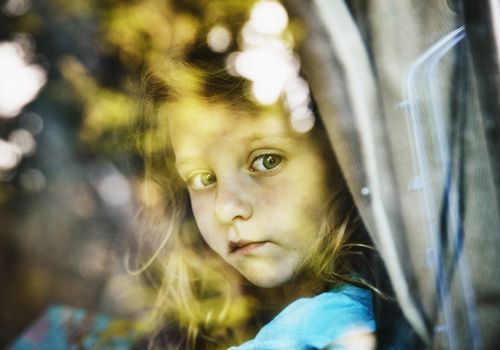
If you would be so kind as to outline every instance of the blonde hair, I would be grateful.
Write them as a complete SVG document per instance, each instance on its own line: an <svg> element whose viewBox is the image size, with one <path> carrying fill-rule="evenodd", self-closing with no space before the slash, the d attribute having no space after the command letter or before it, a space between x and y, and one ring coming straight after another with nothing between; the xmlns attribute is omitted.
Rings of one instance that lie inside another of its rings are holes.
<svg viewBox="0 0 500 350"><path fill-rule="evenodd" d="M224 348L247 339L253 335L259 326L258 315L258 304L248 291L242 288L241 277L208 247L199 234L191 212L185 187L178 175L174 165L175 160L168 137L168 113L176 112L168 109L169 104L185 98L199 98L226 103L229 107L254 109L258 108L244 92L245 81L228 75L221 78L228 83L225 90L218 87L219 91L213 91L205 84L214 74L220 78L223 71L203 72L184 65L147 75L143 82L145 91L143 118L136 127L140 132L137 139L144 161L143 193L142 200L143 205L142 214L144 225L139 236L143 244L137 256L148 279L148 284L156 290L155 302L150 315L156 336L162 332L168 335L168 346L158 344L167 348L215 349ZM364 234L361 223L348 190L344 187L340 192L334 193L326 206L325 219L321 224L319 237L307 259L303 264L303 270L315 277L322 288L331 288L343 282L365 285L371 284L363 278L365 271L358 271L358 267L366 265L366 245L362 238ZM332 153L328 159L337 176L341 176ZM230 99L228 95L238 95L239 99Z"/></svg>

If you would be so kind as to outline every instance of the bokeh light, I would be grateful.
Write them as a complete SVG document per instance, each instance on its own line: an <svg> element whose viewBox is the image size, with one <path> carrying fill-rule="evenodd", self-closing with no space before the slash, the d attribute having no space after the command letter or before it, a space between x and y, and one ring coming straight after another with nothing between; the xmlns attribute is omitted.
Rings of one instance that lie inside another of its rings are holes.
<svg viewBox="0 0 500 350"><path fill-rule="evenodd" d="M45 70L41 66L30 64L26 59L30 54L19 42L0 42L0 75L2 78L0 81L0 117L9 118L17 116L21 111L23 107L34 99L40 90L45 84L47 79Z"/></svg>
<svg viewBox="0 0 500 350"><path fill-rule="evenodd" d="M43 190L46 186L46 178L44 174L40 170L31 168L24 170L19 176L19 181L23 189L28 192L39 192Z"/></svg>
<svg viewBox="0 0 500 350"><path fill-rule="evenodd" d="M253 90L254 95L259 102L267 105L275 103L278 99L283 89L286 80L292 72L288 63L287 57L282 50L265 46L249 49L238 54L236 58L235 65L236 71L242 76L250 80L254 83Z"/></svg>
<svg viewBox="0 0 500 350"><path fill-rule="evenodd" d="M23 15L29 11L32 5L32 1L30 0L7 0L7 2L3 5L2 9L4 13L10 16L19 16Z"/></svg>
<svg viewBox="0 0 500 350"><path fill-rule="evenodd" d="M0 172L10 170L17 166L20 161L22 157L22 153L20 149L16 145L1 139L0 140Z"/></svg>
<svg viewBox="0 0 500 350"><path fill-rule="evenodd" d="M17 147L23 156L27 156L31 155L35 152L36 148L36 142L34 138L28 130L22 129L15 129L9 136L9 140L13 145L17 146Z"/></svg>
<svg viewBox="0 0 500 350"><path fill-rule="evenodd" d="M226 51L230 45L232 41L232 35L228 28L224 26L220 25L216 25L210 30L207 36L207 43L210 48L215 52L221 53Z"/></svg>
<svg viewBox="0 0 500 350"><path fill-rule="evenodd" d="M252 9L250 19L243 27L241 31L242 43L242 50L229 56L227 60L227 65L229 72L246 78L252 82L251 92L256 100L263 105L271 105L277 103L281 97L289 109L292 127L298 132L303 133L311 130L315 122L314 115L310 109L311 99L308 85L300 75L300 61L293 53L293 36L286 32L288 24L288 15L283 6L278 2L265 0L257 2Z"/></svg>
<svg viewBox="0 0 500 350"><path fill-rule="evenodd" d="M256 4L252 10L249 23L259 33L266 35L280 35L285 29L288 23L288 16L286 11L280 3L276 1L261 1Z"/></svg>
<svg viewBox="0 0 500 350"><path fill-rule="evenodd" d="M113 171L104 175L103 178L98 181L97 189L104 201L113 206L123 206L129 203L131 199L131 193L129 185L125 177L117 171Z"/></svg>
<svg viewBox="0 0 500 350"><path fill-rule="evenodd" d="M20 127L29 131L32 135L36 135L40 133L42 131L44 124L42 117L38 114L33 112L23 113L19 118L19 123Z"/></svg>

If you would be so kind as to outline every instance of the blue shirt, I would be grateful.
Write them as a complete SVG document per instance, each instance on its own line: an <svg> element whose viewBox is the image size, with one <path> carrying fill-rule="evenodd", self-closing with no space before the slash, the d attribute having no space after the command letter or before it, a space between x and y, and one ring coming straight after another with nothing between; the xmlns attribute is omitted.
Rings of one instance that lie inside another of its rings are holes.
<svg viewBox="0 0 500 350"><path fill-rule="evenodd" d="M255 338L239 346L230 347L229 350L291 350L304 350L321 349L344 336L375 331L376 327L373 313L371 292L351 285L346 284L331 291L320 294L312 298L302 298L295 301L288 306L258 332Z"/></svg>

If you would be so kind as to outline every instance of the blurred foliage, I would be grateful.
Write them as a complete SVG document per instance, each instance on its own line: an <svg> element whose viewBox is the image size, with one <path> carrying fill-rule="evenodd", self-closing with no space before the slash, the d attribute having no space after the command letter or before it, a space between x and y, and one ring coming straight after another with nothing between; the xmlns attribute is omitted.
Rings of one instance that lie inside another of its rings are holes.
<svg viewBox="0 0 500 350"><path fill-rule="evenodd" d="M98 35L95 46L100 50L100 55L115 63L113 69L125 73L111 85L101 80L99 75L94 74L87 69L84 64L75 57L63 57L58 65L63 77L70 82L84 105L83 122L80 131L80 141L90 148L108 152L119 151L127 144L129 133L134 131L129 129L140 112L140 104L142 96L141 81L144 73L158 71L184 59L185 54L200 40L204 40L209 27L219 23L225 23L229 20L242 24L253 2L239 2L227 0L209 1L180 1L142 0L123 2L94 2L94 10L99 24ZM91 6L88 4L82 7L86 10ZM71 5L69 11L73 10L76 5Z"/></svg>
<svg viewBox="0 0 500 350"><path fill-rule="evenodd" d="M174 61L182 60L187 51L203 39L211 26L222 23L235 31L244 21L254 1L243 2L230 0L198 1L135 0L129 1L107 0L51 1L35 1L28 12L20 16L3 18L2 37L11 36L15 33L27 33L36 41L38 58L49 70L52 85L57 84L60 94L68 94L65 84L57 81L61 78L69 83L73 91L69 104L83 106L79 136L85 148L89 147L95 152L115 153L121 151L129 127L139 113L138 102L141 97L141 79L145 71L156 71L168 66Z"/></svg>
<svg viewBox="0 0 500 350"><path fill-rule="evenodd" d="M205 54L214 54L203 50L207 32L215 25L221 24L230 29L235 39L254 1L213 0L209 1L187 0L174 1L160 0L38 0L34 1L6 0L0 6L0 41L13 41L21 35L31 48L31 61L47 70L48 81L36 99L25 107L21 115L15 118L0 120L0 137L4 139L14 130L23 127L23 116L31 113L41 116L44 130L35 135L38 150L32 155L26 156L7 181L0 182L0 273L1 327L0 344L2 348L23 329L51 302L65 303L92 309L111 302L102 300L111 269L122 262L107 253L109 247L117 248L113 237L125 227L124 214L101 198L98 183L110 168L110 159L126 177L141 165L130 161L137 151L133 142L136 132L134 125L141 112L143 75L148 72L161 70L186 58L203 61ZM23 178L34 169L39 169L45 185L32 190L25 186ZM152 185L144 183L138 186L139 197L155 198ZM88 254L87 246L95 249L107 264L102 264ZM87 261L98 267L93 271L86 268ZM131 166L119 167L123 161ZM233 40L231 51L237 45ZM140 195L147 189L147 196Z"/></svg>

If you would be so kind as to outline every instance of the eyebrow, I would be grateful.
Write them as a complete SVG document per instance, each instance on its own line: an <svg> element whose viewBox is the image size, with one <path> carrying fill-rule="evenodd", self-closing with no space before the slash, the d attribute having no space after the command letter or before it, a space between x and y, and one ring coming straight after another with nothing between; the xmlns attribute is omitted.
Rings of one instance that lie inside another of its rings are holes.
<svg viewBox="0 0 500 350"><path fill-rule="evenodd" d="M174 164L177 169L179 170L179 168L180 168L196 161L196 158L194 157L185 157L187 158L183 158L179 161L176 160Z"/></svg>
<svg viewBox="0 0 500 350"><path fill-rule="evenodd" d="M245 136L241 137L240 142L242 143L249 144L263 140L277 140L281 141L300 140L302 135L303 134L282 133L267 134L258 132ZM199 159L195 156L188 156L184 157L180 157L180 160L176 159L175 165L178 170L183 167L190 165L188 164L196 163Z"/></svg>
<svg viewBox="0 0 500 350"><path fill-rule="evenodd" d="M300 135L296 135L288 133L265 134L262 133L255 133L250 135L242 137L241 140L242 142L249 143L256 141L258 141L264 139L286 139L299 140L301 139Z"/></svg>

